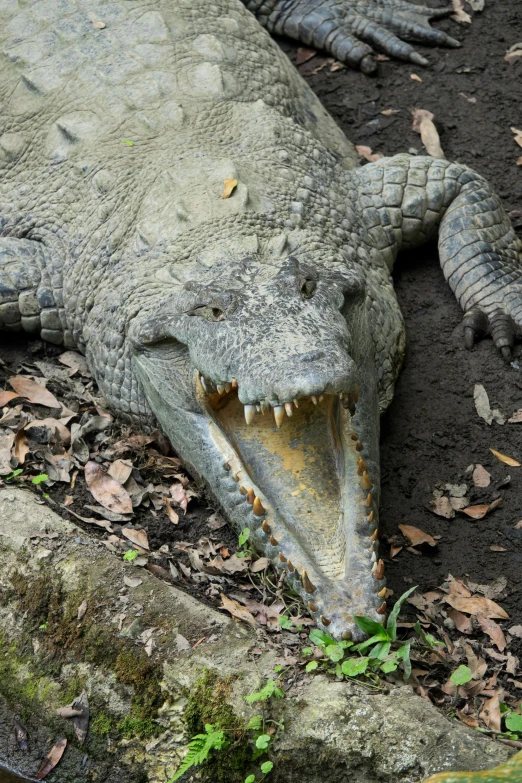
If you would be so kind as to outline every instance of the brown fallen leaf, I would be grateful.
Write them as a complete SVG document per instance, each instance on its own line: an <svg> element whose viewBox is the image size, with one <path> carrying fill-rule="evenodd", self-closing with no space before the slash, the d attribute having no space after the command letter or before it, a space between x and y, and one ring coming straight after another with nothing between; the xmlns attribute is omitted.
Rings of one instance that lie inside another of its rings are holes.
<svg viewBox="0 0 522 783"><path fill-rule="evenodd" d="M172 498L182 508L184 512L186 512L189 499L186 493L185 489L181 483L179 483L170 485L169 491Z"/></svg>
<svg viewBox="0 0 522 783"><path fill-rule="evenodd" d="M517 59L522 58L522 42L519 42L512 45L507 51L504 57L505 61L511 64L517 60Z"/></svg>
<svg viewBox="0 0 522 783"><path fill-rule="evenodd" d="M453 621L458 631L465 634L471 634L473 629L471 619L461 612L453 608L448 611L448 615Z"/></svg>
<svg viewBox="0 0 522 783"><path fill-rule="evenodd" d="M60 738L53 746L41 764L35 777L37 781L42 780L54 769L60 760L64 752L67 745L67 738Z"/></svg>
<svg viewBox="0 0 522 783"><path fill-rule="evenodd" d="M150 549L150 548L146 531L142 529L122 528L121 531L122 535L123 535L134 544L141 548L146 550Z"/></svg>
<svg viewBox="0 0 522 783"><path fill-rule="evenodd" d="M369 146L361 145L356 145L356 149L359 155L363 158L370 162L374 162L385 156L381 153L373 153L371 148Z"/></svg>
<svg viewBox="0 0 522 783"><path fill-rule="evenodd" d="M522 423L522 409L520 409L513 413L513 415L508 419L508 423ZM518 161L517 164L518 166Z"/></svg>
<svg viewBox="0 0 522 783"><path fill-rule="evenodd" d="M106 473L101 466L92 461L88 461L85 466L84 470L86 483L92 495L100 504L111 511L118 513L127 514L132 513L132 501L130 495L120 483Z"/></svg>
<svg viewBox="0 0 522 783"><path fill-rule="evenodd" d="M489 504L480 504L473 506L469 506L460 510L470 518L477 519L481 519L489 513L499 507L502 503L502 498L497 498Z"/></svg>
<svg viewBox="0 0 522 783"><path fill-rule="evenodd" d="M507 550L506 548L498 545L492 545L488 548L493 552L506 552Z"/></svg>
<svg viewBox="0 0 522 783"><path fill-rule="evenodd" d="M90 371L85 357L75 351L66 351L57 358L64 365L69 367L72 371L70 374L71 376L77 373L84 376L90 377Z"/></svg>
<svg viewBox="0 0 522 783"><path fill-rule="evenodd" d="M14 392L8 391L10 390L0 391L0 407L4 407L12 400L20 397L21 395Z"/></svg>
<svg viewBox="0 0 522 783"><path fill-rule="evenodd" d="M223 191L221 197L223 199L228 199L232 194L236 188L238 183L237 179L227 178L224 180L224 184Z"/></svg>
<svg viewBox="0 0 522 783"><path fill-rule="evenodd" d="M469 727L474 728L478 727L479 723L477 719L472 716L465 713L461 710L456 710L456 714L459 720Z"/></svg>
<svg viewBox="0 0 522 783"><path fill-rule="evenodd" d="M455 517L455 511L451 505L450 500L444 496L431 501L430 500L430 504L434 513L442 517L450 519Z"/></svg>
<svg viewBox="0 0 522 783"><path fill-rule="evenodd" d="M62 406L51 392L47 390L45 386L32 378L20 376L15 376L7 381L19 395L27 398L29 402L47 407L60 409Z"/></svg>
<svg viewBox="0 0 522 783"><path fill-rule="evenodd" d="M28 443L26 432L23 426L16 434L14 442L14 446L13 453L15 457L18 461L19 465L23 465L26 457L30 450Z"/></svg>
<svg viewBox="0 0 522 783"><path fill-rule="evenodd" d="M330 72L336 72L340 70L346 69L346 65L344 63L336 61L330 65Z"/></svg>
<svg viewBox="0 0 522 783"><path fill-rule="evenodd" d="M508 629L508 633L512 636L514 636L518 638L522 638L522 625L518 625L516 626L512 626L512 627Z"/></svg>
<svg viewBox="0 0 522 783"><path fill-rule="evenodd" d="M390 548L390 557L393 558L397 556L403 548L402 546L394 545L393 544Z"/></svg>
<svg viewBox="0 0 522 783"><path fill-rule="evenodd" d="M225 594L221 593L222 607L231 614L234 618L245 622L253 628L256 628L256 622L250 611L241 605L235 600L228 598Z"/></svg>
<svg viewBox="0 0 522 783"><path fill-rule="evenodd" d="M417 82L422 83L423 81L421 77L414 73L410 74L410 79Z"/></svg>
<svg viewBox="0 0 522 783"><path fill-rule="evenodd" d="M474 469L472 475L474 486L479 487L486 487L490 485L491 479L491 475L481 464L477 464Z"/></svg>
<svg viewBox="0 0 522 783"><path fill-rule="evenodd" d="M225 560L219 555L209 561L207 565L203 567L203 571L207 573L218 574L231 574L244 572L248 570L248 561L244 558L240 558L235 554Z"/></svg>
<svg viewBox="0 0 522 783"><path fill-rule="evenodd" d="M65 509L68 513L72 515L76 518L88 524L93 524L97 526L102 527L111 533L114 531L109 521L103 519L101 520L94 518L87 518L78 514L64 504L61 504L61 507Z"/></svg>
<svg viewBox="0 0 522 783"><path fill-rule="evenodd" d="M433 122L434 115L430 112L422 109L416 109L412 111L413 120L412 129L416 132L420 134L422 142L428 154L433 157L439 159L446 158L442 149L438 132Z"/></svg>
<svg viewBox="0 0 522 783"><path fill-rule="evenodd" d="M86 613L87 612L88 604L86 599L84 599L79 606L77 612L77 618L78 620L82 620Z"/></svg>
<svg viewBox="0 0 522 783"><path fill-rule="evenodd" d="M487 617L478 617L478 622L483 632L489 636L494 644L500 652L503 652L506 646L506 640L503 632L499 625L493 620Z"/></svg>
<svg viewBox="0 0 522 783"><path fill-rule="evenodd" d="M452 4L454 13L450 16L453 20L460 24L471 24L472 20L470 15L464 11L464 0L452 0Z"/></svg>
<svg viewBox="0 0 522 783"><path fill-rule="evenodd" d="M165 498L165 503L166 511L170 521L174 524L179 524L179 516L172 507L170 500L167 498Z"/></svg>
<svg viewBox="0 0 522 783"><path fill-rule="evenodd" d="M490 448L490 452L501 462L510 466L515 467L521 466L521 463L514 459L499 452L495 450Z"/></svg>
<svg viewBox="0 0 522 783"><path fill-rule="evenodd" d="M437 542L433 537L416 527L408 525L403 525L399 524L398 526L405 537L411 542L412 546L416 546L425 543L429 544L431 546L436 546Z"/></svg>
<svg viewBox="0 0 522 783"><path fill-rule="evenodd" d="M469 103L472 104L476 104L477 100L476 97L471 97L462 92L459 92L459 96L461 97Z"/></svg>
<svg viewBox="0 0 522 783"><path fill-rule="evenodd" d="M482 384L475 384L474 389L474 400L476 409L479 416L485 420L488 425L491 425L493 421L501 425L504 425L506 419L498 409L491 409L487 392Z"/></svg>
<svg viewBox="0 0 522 783"><path fill-rule="evenodd" d="M515 135L514 140L518 145L522 147L522 130L517 129L517 128L512 126L510 129Z"/></svg>
<svg viewBox="0 0 522 783"><path fill-rule="evenodd" d="M317 51L313 49L306 47L300 47L297 49L295 65L298 66L303 64L307 62L317 55Z"/></svg>
<svg viewBox="0 0 522 783"><path fill-rule="evenodd" d="M494 696L485 702L481 711L479 717L487 727L496 732L501 732L501 718L499 700L498 694L495 694Z"/></svg>
<svg viewBox="0 0 522 783"><path fill-rule="evenodd" d="M257 559L253 564L252 562L250 569L252 573L257 573L267 568L270 563L269 559L265 557L262 557Z"/></svg>
<svg viewBox="0 0 522 783"><path fill-rule="evenodd" d="M123 485L131 475L134 466L130 460L116 459L110 466L108 470L108 474L121 484Z"/></svg>
<svg viewBox="0 0 522 783"><path fill-rule="evenodd" d="M399 112L401 110L395 109L387 109L380 112L380 114L384 116L392 116Z"/></svg>
<svg viewBox="0 0 522 783"><path fill-rule="evenodd" d="M36 437L36 433L32 432L44 427L50 429L52 439L56 440L56 431L65 446L69 445L71 439L71 435L70 431L65 424L68 419L67 416L65 419L47 418L34 420L25 426L25 430L29 437Z"/></svg>
<svg viewBox="0 0 522 783"><path fill-rule="evenodd" d="M503 608L490 599L480 596L474 596L468 597L449 594L443 600L451 606L461 612L475 616L481 617L505 619L509 619L509 616Z"/></svg>
<svg viewBox="0 0 522 783"><path fill-rule="evenodd" d="M135 588L139 586L143 583L142 579L138 577L134 577L126 575L124 575L124 581L125 585L131 588Z"/></svg>

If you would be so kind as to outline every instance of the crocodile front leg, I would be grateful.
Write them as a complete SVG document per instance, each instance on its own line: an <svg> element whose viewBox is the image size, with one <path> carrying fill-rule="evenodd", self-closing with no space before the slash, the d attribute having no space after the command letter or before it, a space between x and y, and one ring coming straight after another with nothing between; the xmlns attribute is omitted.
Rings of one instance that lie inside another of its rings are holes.
<svg viewBox="0 0 522 783"><path fill-rule="evenodd" d="M359 68L365 73L372 73L377 67L377 61L372 47L392 57L426 66L429 62L417 52L408 40L426 44L459 47L460 43L441 31L431 28L429 20L447 15L452 9L435 9L414 5L403 0L242 0L248 9L254 12L260 22L272 33L286 35L314 48L326 50L339 60L354 68Z"/></svg>
<svg viewBox="0 0 522 783"><path fill-rule="evenodd" d="M358 205L374 246L384 255L391 269L399 249L419 246L439 233L439 251L442 270L464 312L464 334L467 347L471 347L478 334L488 333L506 361L510 360L512 347L516 338L522 336L522 244L516 235L499 198L480 175L463 165L426 157L399 155L363 167L352 175L359 195Z"/></svg>

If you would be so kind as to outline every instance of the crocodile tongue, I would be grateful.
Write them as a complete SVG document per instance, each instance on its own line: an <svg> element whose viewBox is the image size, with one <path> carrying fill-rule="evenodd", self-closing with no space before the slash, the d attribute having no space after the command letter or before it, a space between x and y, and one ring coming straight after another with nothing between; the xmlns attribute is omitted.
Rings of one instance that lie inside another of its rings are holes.
<svg viewBox="0 0 522 783"><path fill-rule="evenodd" d="M231 516L243 527L248 526L254 546L265 553L279 569L284 569L293 588L301 595L317 622L335 636L359 636L353 620L354 614L365 614L383 620L383 563L377 559L376 542L378 475L375 443L365 446L357 433L357 418L365 416L362 410L358 416L349 395L325 394L319 398L300 398L297 407L287 407L288 417L256 414L245 409L233 387L206 394L198 378L197 395L207 411L211 437L222 455L224 464L235 484L235 506ZM362 398L357 408L365 408Z"/></svg>

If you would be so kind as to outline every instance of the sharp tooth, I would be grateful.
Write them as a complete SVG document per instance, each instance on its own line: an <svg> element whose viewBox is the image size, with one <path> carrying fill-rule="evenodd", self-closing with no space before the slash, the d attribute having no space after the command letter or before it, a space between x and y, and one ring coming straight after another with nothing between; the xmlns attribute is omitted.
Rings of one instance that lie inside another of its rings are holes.
<svg viewBox="0 0 522 783"><path fill-rule="evenodd" d="M278 542L272 534L270 537L270 544L275 547L278 545Z"/></svg>
<svg viewBox="0 0 522 783"><path fill-rule="evenodd" d="M362 489L367 491L371 488L372 484L369 474L365 471L362 476L360 484L362 488Z"/></svg>
<svg viewBox="0 0 522 783"><path fill-rule="evenodd" d="M371 493L368 493L365 503L366 507L371 507L373 501Z"/></svg>
<svg viewBox="0 0 522 783"><path fill-rule="evenodd" d="M257 412L260 413L261 411L261 406L257 404L256 405L255 407Z"/></svg>
<svg viewBox="0 0 522 783"><path fill-rule="evenodd" d="M317 405L318 403L318 401L316 396L312 395L311 398L314 405Z"/></svg>
<svg viewBox="0 0 522 783"><path fill-rule="evenodd" d="M363 475L367 468L366 464L362 458L360 457L358 460L358 475L361 476Z"/></svg>
<svg viewBox="0 0 522 783"><path fill-rule="evenodd" d="M207 384L205 379L201 374L200 377L200 381L203 388L206 394L208 394L208 389Z"/></svg>
<svg viewBox="0 0 522 783"><path fill-rule="evenodd" d="M363 447L361 442L359 441L357 441L355 447L358 452L362 451Z"/></svg>
<svg viewBox="0 0 522 783"><path fill-rule="evenodd" d="M284 405L287 416L290 417L293 415L293 407L291 402L288 402Z"/></svg>
<svg viewBox="0 0 522 783"><path fill-rule="evenodd" d="M324 399L324 395L320 395L319 398L319 403L323 402Z"/></svg>
<svg viewBox="0 0 522 783"><path fill-rule="evenodd" d="M295 568L290 559L288 559L287 564L288 568L290 572L294 572L295 570Z"/></svg>
<svg viewBox="0 0 522 783"><path fill-rule="evenodd" d="M231 388L232 388L231 383L226 383L225 386L225 391L226 393L230 392Z"/></svg>
<svg viewBox="0 0 522 783"><path fill-rule="evenodd" d="M367 519L367 520L369 523L373 523L375 515L373 509L368 516Z"/></svg>
<svg viewBox="0 0 522 783"><path fill-rule="evenodd" d="M250 488L249 489L246 497L248 504L253 505L255 497L254 489Z"/></svg>
<svg viewBox="0 0 522 783"><path fill-rule="evenodd" d="M331 624L331 620L321 615L320 618L322 624L326 626L328 626Z"/></svg>
<svg viewBox="0 0 522 783"><path fill-rule="evenodd" d="M373 542L377 539L378 535L378 532L376 528L375 530L369 539Z"/></svg>
<svg viewBox="0 0 522 783"><path fill-rule="evenodd" d="M373 551L372 550L371 557L371 562L374 563L377 561L376 553Z"/></svg>
<svg viewBox="0 0 522 783"><path fill-rule="evenodd" d="M244 412L245 418L247 425L250 425L254 418L256 412L256 408L255 405L245 405L244 408Z"/></svg>
<svg viewBox="0 0 522 783"><path fill-rule="evenodd" d="M260 404L262 414L265 415L265 414L267 410L267 405L266 401L262 401Z"/></svg>
<svg viewBox="0 0 522 783"><path fill-rule="evenodd" d="M294 399L293 402L296 408L298 408L299 407L298 400L296 399Z"/></svg>
<svg viewBox="0 0 522 783"><path fill-rule="evenodd" d="M315 587L309 578L307 573L306 570L304 570L301 577L303 585L306 591L307 592L312 594L314 593L316 589Z"/></svg>
<svg viewBox="0 0 522 783"><path fill-rule="evenodd" d="M284 410L283 406L275 406L273 410L274 410L274 416L277 427L280 428L283 422L284 418Z"/></svg>
<svg viewBox="0 0 522 783"><path fill-rule="evenodd" d="M312 612L317 612L318 610L318 606L312 602L310 600L308 603L308 609Z"/></svg>
<svg viewBox="0 0 522 783"><path fill-rule="evenodd" d="M269 524L264 520L261 526L263 531L265 534L270 535L271 533L271 529Z"/></svg>
<svg viewBox="0 0 522 783"><path fill-rule="evenodd" d="M353 393L353 400L356 405L359 399L359 390L357 384Z"/></svg>
<svg viewBox="0 0 522 783"><path fill-rule="evenodd" d="M287 560L285 556L280 552L278 556L280 562L282 563L286 563Z"/></svg>
<svg viewBox="0 0 522 783"><path fill-rule="evenodd" d="M385 600L377 610L376 609L378 615L384 615L386 612L387 604Z"/></svg>
<svg viewBox="0 0 522 783"><path fill-rule="evenodd" d="M233 378L231 381L231 384L232 388L237 388L238 385L237 380Z"/></svg>
<svg viewBox="0 0 522 783"><path fill-rule="evenodd" d="M239 482L240 479L239 474L239 473L232 474L233 481Z"/></svg>
<svg viewBox="0 0 522 783"><path fill-rule="evenodd" d="M384 577L384 563L381 558L378 562L373 564L372 571L372 575L375 579L380 580Z"/></svg>
<svg viewBox="0 0 522 783"><path fill-rule="evenodd" d="M224 394L225 386L221 384L217 384L217 390L220 395Z"/></svg>
<svg viewBox="0 0 522 783"><path fill-rule="evenodd" d="M382 599L386 597L387 588L385 587L377 593L377 596Z"/></svg>
<svg viewBox="0 0 522 783"><path fill-rule="evenodd" d="M260 497L255 497L253 504L253 511L254 515L259 516L260 516L264 515L265 511L265 510L259 498Z"/></svg>
<svg viewBox="0 0 522 783"><path fill-rule="evenodd" d="M247 495L248 491L242 484L239 488L240 493L243 495Z"/></svg>

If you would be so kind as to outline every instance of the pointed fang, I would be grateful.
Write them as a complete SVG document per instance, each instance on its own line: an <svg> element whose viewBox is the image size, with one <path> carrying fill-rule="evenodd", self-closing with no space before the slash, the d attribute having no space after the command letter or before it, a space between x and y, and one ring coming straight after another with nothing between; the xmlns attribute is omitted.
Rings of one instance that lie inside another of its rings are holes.
<svg viewBox="0 0 522 783"><path fill-rule="evenodd" d="M246 405L245 404L244 409L245 420L248 426L249 425L251 424L254 418L256 411L256 406L254 405Z"/></svg>
<svg viewBox="0 0 522 783"><path fill-rule="evenodd" d="M225 390L225 386L221 384L217 384L217 390L220 395L222 395L223 394Z"/></svg>
<svg viewBox="0 0 522 783"><path fill-rule="evenodd" d="M264 520L261 526L263 531L265 534L270 535L271 533L271 529L269 524Z"/></svg>
<svg viewBox="0 0 522 783"><path fill-rule="evenodd" d="M362 476L360 484L362 489L366 491L367 491L371 488L372 484L369 474L365 471Z"/></svg>
<svg viewBox="0 0 522 783"><path fill-rule="evenodd" d="M294 399L293 402L296 408L298 408L299 407L298 400L296 399Z"/></svg>
<svg viewBox="0 0 522 783"><path fill-rule="evenodd" d="M274 412L274 416L277 427L280 428L283 422L284 418L284 410L283 406L277 406L273 408Z"/></svg>
<svg viewBox="0 0 522 783"><path fill-rule="evenodd" d="M295 570L295 568L290 559L288 559L287 564L289 570L292 574Z"/></svg>
<svg viewBox="0 0 522 783"><path fill-rule="evenodd" d="M240 493L243 495L247 495L248 493L248 492L247 488L241 485L239 488Z"/></svg>
<svg viewBox="0 0 522 783"><path fill-rule="evenodd" d="M377 539L378 535L378 532L376 528L375 530L371 536L370 539L372 542L372 543Z"/></svg>
<svg viewBox="0 0 522 783"><path fill-rule="evenodd" d="M385 600L377 610L376 609L378 615L384 615L386 612L387 604Z"/></svg>
<svg viewBox="0 0 522 783"><path fill-rule="evenodd" d="M355 447L358 452L362 451L363 447L361 442L359 441L358 440Z"/></svg>
<svg viewBox="0 0 522 783"><path fill-rule="evenodd" d="M360 457L358 461L358 475L362 477L363 473L367 470L366 462L365 464L364 460Z"/></svg>
<svg viewBox="0 0 522 783"><path fill-rule="evenodd" d="M384 563L381 558L377 563L375 563L372 569L372 573L373 577L377 580L381 580L384 575Z"/></svg>
<svg viewBox="0 0 522 783"><path fill-rule="evenodd" d="M359 399L359 389L357 384L353 393L353 399L356 405Z"/></svg>
<svg viewBox="0 0 522 783"><path fill-rule="evenodd" d="M287 562L287 558L280 552L278 556L279 560L281 563L285 563Z"/></svg>
<svg viewBox="0 0 522 783"><path fill-rule="evenodd" d="M371 507L373 501L371 493L368 493L365 503L366 507Z"/></svg>
<svg viewBox="0 0 522 783"><path fill-rule="evenodd" d="M316 396L312 395L311 398L314 405L317 405L318 403L318 401Z"/></svg>
<svg viewBox="0 0 522 783"><path fill-rule="evenodd" d="M328 626L331 624L331 620L330 620L322 615L321 615L320 619L322 624L327 627Z"/></svg>
<svg viewBox="0 0 522 783"><path fill-rule="evenodd" d="M255 497L253 504L253 511L254 515L259 516L263 516L265 512L265 510L259 498L260 497Z"/></svg>
<svg viewBox="0 0 522 783"><path fill-rule="evenodd" d="M232 379L231 384L232 388L237 388L238 386L237 380L236 379Z"/></svg>
<svg viewBox="0 0 522 783"><path fill-rule="evenodd" d="M385 587L377 593L378 597L382 599L386 597L387 588Z"/></svg>
<svg viewBox="0 0 522 783"><path fill-rule="evenodd" d="M249 504L253 505L255 497L254 489L250 488L247 493L246 499Z"/></svg>
<svg viewBox="0 0 522 783"><path fill-rule="evenodd" d="M269 541L270 539L270 544L275 547L278 545L278 542L273 535L271 535Z"/></svg>
<svg viewBox="0 0 522 783"><path fill-rule="evenodd" d="M367 520L369 523L373 523L375 515L373 509L368 516L367 519Z"/></svg>
<svg viewBox="0 0 522 783"><path fill-rule="evenodd" d="M310 600L308 603L308 609L312 612L314 613L318 611L318 606L312 602Z"/></svg>
<svg viewBox="0 0 522 783"><path fill-rule="evenodd" d="M302 576L302 582L305 589L307 593L313 594L316 590L315 586L313 584L309 578L306 571L303 571Z"/></svg>
<svg viewBox="0 0 522 783"><path fill-rule="evenodd" d="M293 415L293 407L291 402L287 402L284 406L287 416L290 417Z"/></svg>

